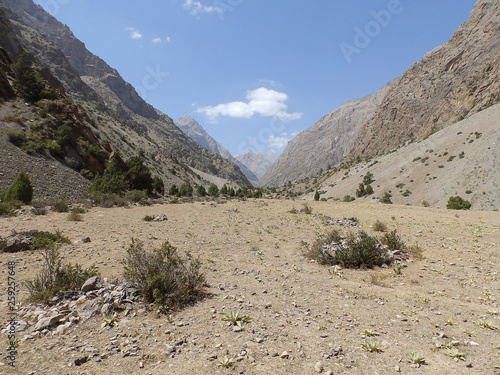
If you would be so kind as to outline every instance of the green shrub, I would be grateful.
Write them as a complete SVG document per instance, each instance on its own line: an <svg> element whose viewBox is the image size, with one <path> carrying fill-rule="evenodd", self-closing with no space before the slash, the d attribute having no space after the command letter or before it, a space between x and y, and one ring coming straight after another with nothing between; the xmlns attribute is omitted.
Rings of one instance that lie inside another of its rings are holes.
<svg viewBox="0 0 500 375"><path fill-rule="evenodd" d="M336 231L332 231L324 238L317 240L306 254L309 258L314 259L320 263L326 265L340 265L347 268L371 268L391 263L386 251L377 239L368 235L362 230L357 237L353 236L344 238ZM334 248L333 252L327 248L333 244Z"/></svg>
<svg viewBox="0 0 500 375"><path fill-rule="evenodd" d="M33 194L33 188L30 181L29 177L23 172L19 172L11 185L7 190L3 198L3 201L6 202L17 200L27 204L31 202Z"/></svg>
<svg viewBox="0 0 500 375"><path fill-rule="evenodd" d="M180 187L178 193L179 196L192 196L193 194L193 189L191 185L190 185L188 181L185 181Z"/></svg>
<svg viewBox="0 0 500 375"><path fill-rule="evenodd" d="M131 190L125 194L125 198L130 200L131 201L136 203L140 203L146 201L148 197L147 192L143 190Z"/></svg>
<svg viewBox="0 0 500 375"><path fill-rule="evenodd" d="M304 203L301 208L300 211L301 212L305 214L312 214L313 210L311 206L309 205L310 204Z"/></svg>
<svg viewBox="0 0 500 375"><path fill-rule="evenodd" d="M34 102L38 101L42 96L42 91L45 87L45 84L39 73L34 69L22 62L13 64L13 70L15 74L16 78L14 85L20 96L29 101Z"/></svg>
<svg viewBox="0 0 500 375"><path fill-rule="evenodd" d="M385 192L381 199L380 197L380 202L384 204L392 204L391 198L392 196L393 195L388 192Z"/></svg>
<svg viewBox="0 0 500 375"><path fill-rule="evenodd" d="M207 192L204 186L202 185L198 185L197 189L196 190L196 195L202 197L206 196L207 194Z"/></svg>
<svg viewBox="0 0 500 375"><path fill-rule="evenodd" d="M470 209L471 205L470 201L465 200L459 196L453 196L451 197L450 197L447 203L447 209L462 210L466 210Z"/></svg>
<svg viewBox="0 0 500 375"><path fill-rule="evenodd" d="M351 202L355 200L355 198L349 195L346 195L345 197L344 195L343 202Z"/></svg>
<svg viewBox="0 0 500 375"><path fill-rule="evenodd" d="M76 222L83 221L83 217L81 214L80 210L79 210L76 208L75 208L69 213L68 217L68 221L74 221Z"/></svg>
<svg viewBox="0 0 500 375"><path fill-rule="evenodd" d="M146 301L167 308L179 307L193 301L199 296L205 280L204 276L200 271L200 261L192 258L188 252L185 259L177 254L177 249L168 242L164 242L161 247L148 252L144 249L141 241L133 239L127 250L127 256L123 262L125 279L135 284L140 290Z"/></svg>
<svg viewBox="0 0 500 375"><path fill-rule="evenodd" d="M28 231L24 231L19 233L19 235L27 237L31 239L30 249L35 250L46 249L52 247L56 244L67 244L71 241L59 231L53 233L45 231L33 230Z"/></svg>
<svg viewBox="0 0 500 375"><path fill-rule="evenodd" d="M153 179L153 186L152 184L153 191L160 195L164 195L165 189L163 180L160 177L156 176Z"/></svg>
<svg viewBox="0 0 500 375"><path fill-rule="evenodd" d="M315 193L314 198L315 201L319 201L320 199L320 194L316 189Z"/></svg>
<svg viewBox="0 0 500 375"><path fill-rule="evenodd" d="M179 192L178 188L176 184L175 184L171 185L171 186L169 190L169 195L176 196L180 193Z"/></svg>
<svg viewBox="0 0 500 375"><path fill-rule="evenodd" d="M380 240L382 244L386 245L390 250L402 250L406 248L405 244L401 239L396 230L393 230L392 232L384 234L381 238Z"/></svg>
<svg viewBox="0 0 500 375"><path fill-rule="evenodd" d="M67 212L69 211L69 207L67 203L64 201L58 201L54 203L53 207L54 211L59 212Z"/></svg>
<svg viewBox="0 0 500 375"><path fill-rule="evenodd" d="M68 264L63 264L58 248L54 245L41 252L44 259L44 263L40 272L36 275L35 279L26 281L25 285L30 294L30 300L37 302L47 302L53 297L64 291L78 290L88 278L98 275L98 271L93 267L84 269L78 264L74 265Z"/></svg>
<svg viewBox="0 0 500 375"><path fill-rule="evenodd" d="M153 180L150 169L144 164L144 161L141 157L137 156L131 158L126 161L127 166L126 179L129 188L133 190L145 190L149 193L151 193L153 188Z"/></svg>
<svg viewBox="0 0 500 375"><path fill-rule="evenodd" d="M14 210L16 209L20 209L22 204L22 202L15 200L7 202L0 202L0 216L13 216L14 214Z"/></svg>
<svg viewBox="0 0 500 375"><path fill-rule="evenodd" d="M387 225L382 222L378 220L373 224L373 227L372 227L374 231L382 232L386 232L387 230Z"/></svg>
<svg viewBox="0 0 500 375"><path fill-rule="evenodd" d="M211 183L208 190L208 195L212 197L217 197L219 194L219 189L216 184L212 183Z"/></svg>

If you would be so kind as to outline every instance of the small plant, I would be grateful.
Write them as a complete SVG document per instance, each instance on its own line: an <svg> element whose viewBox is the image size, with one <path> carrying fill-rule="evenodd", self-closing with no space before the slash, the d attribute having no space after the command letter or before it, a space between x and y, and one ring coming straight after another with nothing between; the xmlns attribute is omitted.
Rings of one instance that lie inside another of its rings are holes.
<svg viewBox="0 0 500 375"><path fill-rule="evenodd" d="M485 328L493 330L499 330L500 328L500 327L499 327L495 325L491 321L487 322L483 320L477 320L479 321L474 321L473 323L482 328Z"/></svg>
<svg viewBox="0 0 500 375"><path fill-rule="evenodd" d="M54 211L59 212L67 212L69 211L69 207L67 203L64 201L58 201L54 203L53 207Z"/></svg>
<svg viewBox="0 0 500 375"><path fill-rule="evenodd" d="M351 202L355 200L355 198L349 195L346 195L345 197L344 195L343 202Z"/></svg>
<svg viewBox="0 0 500 375"><path fill-rule="evenodd" d="M101 328L103 328L107 326L112 327L116 326L118 324L117 321L117 314L115 311L113 314L107 315L104 316L104 321L101 325Z"/></svg>
<svg viewBox="0 0 500 375"><path fill-rule="evenodd" d="M406 354L406 358L409 363L416 364L418 368L419 367L423 364L425 364L425 358L418 352L413 352Z"/></svg>
<svg viewBox="0 0 500 375"><path fill-rule="evenodd" d="M147 222L150 222L154 220L154 216L150 215L145 215L147 216L144 216L143 220Z"/></svg>
<svg viewBox="0 0 500 375"><path fill-rule="evenodd" d="M422 206L425 207L430 207L430 205L427 201L423 200L425 201L422 201Z"/></svg>
<svg viewBox="0 0 500 375"><path fill-rule="evenodd" d="M181 306L193 301L200 295L205 279L200 270L201 262L197 259L193 259L188 252L184 258L179 255L176 248L167 241L161 247L150 252L145 250L141 241L133 239L127 250L127 256L123 262L125 279L137 285L146 301L165 307Z"/></svg>
<svg viewBox="0 0 500 375"><path fill-rule="evenodd" d="M448 209L461 210L466 210L470 209L471 205L472 204L468 201L458 196L451 196L448 201L446 208Z"/></svg>
<svg viewBox="0 0 500 375"><path fill-rule="evenodd" d="M378 220L373 224L373 230L379 232L386 232L387 230L387 225L382 222Z"/></svg>
<svg viewBox="0 0 500 375"><path fill-rule="evenodd" d="M305 202L300 210L300 212L304 213L305 214L312 214L313 210L311 206L308 204L306 203Z"/></svg>
<svg viewBox="0 0 500 375"><path fill-rule="evenodd" d="M52 245L41 252L44 259L44 263L41 270L37 275L34 280L29 280L24 283L30 294L30 299L35 302L46 302L51 298L57 295L62 291L70 291L80 289L84 282L91 277L98 275L98 271L93 267L83 270L79 264L73 265L63 263L57 245Z"/></svg>
<svg viewBox="0 0 500 375"><path fill-rule="evenodd" d="M392 199L391 201L392 194L388 192L385 192L383 196L379 199L380 203L387 204L392 204Z"/></svg>
<svg viewBox="0 0 500 375"><path fill-rule="evenodd" d="M69 214L68 216L68 220L71 221L80 222L78 221L83 221L83 217L81 214L81 209L77 208L74 208Z"/></svg>
<svg viewBox="0 0 500 375"><path fill-rule="evenodd" d="M395 275L401 275L402 273L402 266L399 264L398 264L393 267L393 271Z"/></svg>
<svg viewBox="0 0 500 375"><path fill-rule="evenodd" d="M465 353L461 353L457 348L450 348L452 349L447 349L442 352L455 360L456 361L462 360L465 361Z"/></svg>
<svg viewBox="0 0 500 375"><path fill-rule="evenodd" d="M234 325L241 327L242 323L248 322L252 320L252 318L247 316L241 316L239 315L239 311L233 311L235 312L225 313L220 313L221 317L226 321L230 322Z"/></svg>
<svg viewBox="0 0 500 375"><path fill-rule="evenodd" d="M234 360L226 355L223 357L218 359L217 367L218 366L226 368L232 367L234 364Z"/></svg>
<svg viewBox="0 0 500 375"><path fill-rule="evenodd" d="M405 250L412 258L419 260L423 259L423 249L417 244L408 246Z"/></svg>
<svg viewBox="0 0 500 375"><path fill-rule="evenodd" d="M364 340L364 341L361 346L364 349L370 352L382 352L383 350L380 344L375 340Z"/></svg>
<svg viewBox="0 0 500 375"><path fill-rule="evenodd" d="M401 239L396 230L393 230L392 232L384 234L381 238L380 240L382 244L386 245L390 250L402 250L406 248L405 244Z"/></svg>

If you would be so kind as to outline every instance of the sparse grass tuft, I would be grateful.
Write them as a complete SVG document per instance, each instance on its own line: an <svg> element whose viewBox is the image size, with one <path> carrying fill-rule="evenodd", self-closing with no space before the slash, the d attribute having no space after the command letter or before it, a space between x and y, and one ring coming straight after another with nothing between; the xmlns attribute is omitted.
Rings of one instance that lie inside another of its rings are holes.
<svg viewBox="0 0 500 375"><path fill-rule="evenodd" d="M462 360L465 361L465 353L461 353L457 348L453 348L449 349L446 349L442 352L445 354L449 356L455 360L456 361Z"/></svg>
<svg viewBox="0 0 500 375"><path fill-rule="evenodd" d="M234 360L226 355L223 357L218 359L217 367L218 366L226 368L232 367L234 364Z"/></svg>
<svg viewBox="0 0 500 375"><path fill-rule="evenodd" d="M44 263L41 270L34 280L29 280L24 283L30 294L30 300L37 302L46 302L51 298L57 295L62 291L68 291L80 289L84 282L91 277L98 275L98 271L93 267L84 269L78 264L74 265L68 264L63 264L57 245L52 245L41 252L44 259Z"/></svg>
<svg viewBox="0 0 500 375"><path fill-rule="evenodd" d="M402 250L406 248L405 244L401 239L396 230L393 230L392 232L384 234L381 238L380 241L385 245L391 250Z"/></svg>
<svg viewBox="0 0 500 375"><path fill-rule="evenodd" d="M313 210L311 206L308 204L306 203L305 202L300 210L302 213L307 214L312 214Z"/></svg>

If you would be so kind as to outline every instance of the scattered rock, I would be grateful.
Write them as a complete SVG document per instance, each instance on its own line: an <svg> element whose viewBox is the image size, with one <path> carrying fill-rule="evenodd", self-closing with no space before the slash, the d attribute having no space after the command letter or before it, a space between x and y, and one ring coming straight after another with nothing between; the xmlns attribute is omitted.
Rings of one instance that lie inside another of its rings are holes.
<svg viewBox="0 0 500 375"><path fill-rule="evenodd" d="M93 290L97 289L97 285L99 278L98 276L94 276L90 278L82 285L81 290L81 291L85 293Z"/></svg>
<svg viewBox="0 0 500 375"><path fill-rule="evenodd" d="M280 358L284 359L288 359L289 357L289 353L286 351L284 351L280 356Z"/></svg>
<svg viewBox="0 0 500 375"><path fill-rule="evenodd" d="M319 361L315 364L314 369L316 373L322 373L324 368L323 369L323 365L321 361Z"/></svg>

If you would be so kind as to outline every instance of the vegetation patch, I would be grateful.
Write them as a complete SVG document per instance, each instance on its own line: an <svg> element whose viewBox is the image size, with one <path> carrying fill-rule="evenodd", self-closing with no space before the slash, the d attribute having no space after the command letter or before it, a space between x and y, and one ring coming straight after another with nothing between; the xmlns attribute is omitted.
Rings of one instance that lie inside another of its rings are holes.
<svg viewBox="0 0 500 375"><path fill-rule="evenodd" d="M128 248L126 257L123 262L124 270L124 277L138 287L147 302L156 304L166 309L180 307L196 300L200 295L206 277L200 272L200 260L192 258L188 252L184 258L178 254L177 249L168 242L164 242L161 247L150 251L146 251L141 241L133 239Z"/></svg>
<svg viewBox="0 0 500 375"><path fill-rule="evenodd" d="M447 203L447 209L462 210L466 210L470 209L471 205L470 201L465 200L459 196L453 196L451 197L450 197Z"/></svg>

